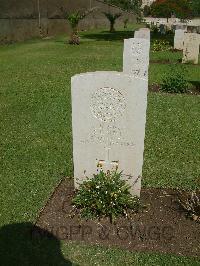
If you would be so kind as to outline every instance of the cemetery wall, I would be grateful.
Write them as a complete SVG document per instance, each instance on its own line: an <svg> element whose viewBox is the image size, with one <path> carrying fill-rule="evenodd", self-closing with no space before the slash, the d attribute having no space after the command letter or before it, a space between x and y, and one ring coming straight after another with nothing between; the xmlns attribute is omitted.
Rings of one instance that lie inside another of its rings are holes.
<svg viewBox="0 0 200 266"><path fill-rule="evenodd" d="M128 13L112 6L107 5L98 0L59 0L55 1L51 0L29 0L31 1L23 0L1 0L0 5L0 42L7 43L14 41L22 41L31 38L41 36L48 36L65 33L69 33L70 28L64 16L65 12L71 12L77 10L81 10L93 7L98 7L98 10L91 14L80 23L80 30L82 30L94 28L109 27L109 23L102 13L110 11L114 13L121 13L124 15L116 21L116 26L122 26L124 16L129 18L129 22L135 22L135 15L132 13ZM40 15L40 24L39 21L39 13Z"/></svg>
<svg viewBox="0 0 200 266"><path fill-rule="evenodd" d="M200 24L200 18L194 18L190 20L186 20L184 23L181 19L177 18L169 18L167 21L167 18L159 18L149 17L145 17L145 22L149 23L153 23L168 24L166 23L172 24L176 23L190 26L199 26Z"/></svg>

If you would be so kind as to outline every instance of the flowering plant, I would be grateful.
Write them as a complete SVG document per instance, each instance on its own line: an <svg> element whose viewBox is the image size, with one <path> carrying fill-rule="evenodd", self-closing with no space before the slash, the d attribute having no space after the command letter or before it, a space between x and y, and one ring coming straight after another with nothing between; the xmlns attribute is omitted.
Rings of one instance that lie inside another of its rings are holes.
<svg viewBox="0 0 200 266"><path fill-rule="evenodd" d="M192 13L190 1L186 0L157 0L153 2L151 6L151 15L154 17L158 17L156 18L163 17L170 18L172 14L176 14L176 17L182 18L186 18L191 17Z"/></svg>
<svg viewBox="0 0 200 266"><path fill-rule="evenodd" d="M111 222L117 217L122 215L127 217L130 211L138 212L140 205L139 198L131 195L130 191L130 187L125 180L122 179L122 172L118 173L117 171L105 173L102 171L98 174L94 175L94 178L88 179L81 184L77 193L71 202L75 205L74 206L79 212L81 217L88 219L107 217L110 217Z"/></svg>
<svg viewBox="0 0 200 266"><path fill-rule="evenodd" d="M171 65L168 71L162 76L161 87L161 91L167 92L170 93L186 93L188 90L188 82L186 78L188 72L185 66L180 66L178 67L176 63L175 65Z"/></svg>
<svg viewBox="0 0 200 266"><path fill-rule="evenodd" d="M153 52L160 51L166 51L171 49L170 43L168 41L162 40L155 40L152 45L152 48Z"/></svg>

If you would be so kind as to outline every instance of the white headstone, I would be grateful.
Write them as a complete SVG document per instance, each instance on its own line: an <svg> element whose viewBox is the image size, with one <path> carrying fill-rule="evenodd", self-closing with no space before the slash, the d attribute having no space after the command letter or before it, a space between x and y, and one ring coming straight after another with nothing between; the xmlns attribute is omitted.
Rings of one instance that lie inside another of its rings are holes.
<svg viewBox="0 0 200 266"><path fill-rule="evenodd" d="M147 81L142 79L137 79L132 76L123 73L113 72L95 72L91 73L82 74L72 77L72 117L73 139L73 151L74 169L75 187L78 188L79 184L88 177L92 178L94 174L101 170L114 170L123 171L123 178L128 181L131 186L131 194L140 196L144 143L146 117L147 97L147 89L148 91Z"/></svg>
<svg viewBox="0 0 200 266"><path fill-rule="evenodd" d="M150 44L150 40L143 39L139 38L130 38L132 39L128 39L124 40L124 44L123 63L123 72L134 76L135 77L144 79L148 79L149 56Z"/></svg>
<svg viewBox="0 0 200 266"><path fill-rule="evenodd" d="M146 28L142 28L137 31L135 31L134 37L136 38L140 38L150 40L150 29Z"/></svg>
<svg viewBox="0 0 200 266"><path fill-rule="evenodd" d="M175 29L174 42L174 49L179 50L183 50L184 35L185 31L186 30L178 29L176 31Z"/></svg>
<svg viewBox="0 0 200 266"><path fill-rule="evenodd" d="M200 34L200 25L195 26L197 25L192 25L187 27L187 32L190 33L196 33Z"/></svg>
<svg viewBox="0 0 200 266"><path fill-rule="evenodd" d="M175 25L175 27L176 30L180 30L179 29L187 31L187 25L185 24L179 24L181 23Z"/></svg>
<svg viewBox="0 0 200 266"><path fill-rule="evenodd" d="M182 62L185 63L190 63L198 64L199 51L200 41L200 34L194 33L184 33L184 37L183 52L183 57Z"/></svg>
<svg viewBox="0 0 200 266"><path fill-rule="evenodd" d="M165 24L164 24L166 28L166 31L171 31L173 27L173 23L169 22Z"/></svg>
<svg viewBox="0 0 200 266"><path fill-rule="evenodd" d="M163 35L165 35L167 30L167 28L165 24L160 24L159 27L159 32Z"/></svg>

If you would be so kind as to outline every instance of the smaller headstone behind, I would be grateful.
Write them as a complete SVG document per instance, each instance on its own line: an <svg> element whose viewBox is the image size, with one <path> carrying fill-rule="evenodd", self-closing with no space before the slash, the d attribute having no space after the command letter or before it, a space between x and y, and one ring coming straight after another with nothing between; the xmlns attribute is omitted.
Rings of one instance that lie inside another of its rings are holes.
<svg viewBox="0 0 200 266"><path fill-rule="evenodd" d="M187 31L187 25L183 24L176 24L175 27L176 30L180 30L179 29Z"/></svg>
<svg viewBox="0 0 200 266"><path fill-rule="evenodd" d="M167 34L166 33L166 26L164 24L160 24L159 28L159 32L163 35Z"/></svg>
<svg viewBox="0 0 200 266"><path fill-rule="evenodd" d="M194 33L184 33L183 53L183 55L182 63L189 63L198 64L199 51L200 39L200 34Z"/></svg>
<svg viewBox="0 0 200 266"><path fill-rule="evenodd" d="M184 35L185 31L186 30L178 29L176 31L175 29L174 42L174 49L179 50L183 50Z"/></svg>
<svg viewBox="0 0 200 266"><path fill-rule="evenodd" d="M150 40L150 29L146 28L142 28L137 31L135 31L134 37L136 38L140 38Z"/></svg>
<svg viewBox="0 0 200 266"><path fill-rule="evenodd" d="M123 72L131 75L137 78L139 78L147 80L148 78L149 56L150 44L150 40L148 40L140 38L132 38L130 39L125 39L124 42L123 63Z"/></svg>
<svg viewBox="0 0 200 266"><path fill-rule="evenodd" d="M190 33L196 33L200 34L200 26L188 26L187 28L187 32Z"/></svg>

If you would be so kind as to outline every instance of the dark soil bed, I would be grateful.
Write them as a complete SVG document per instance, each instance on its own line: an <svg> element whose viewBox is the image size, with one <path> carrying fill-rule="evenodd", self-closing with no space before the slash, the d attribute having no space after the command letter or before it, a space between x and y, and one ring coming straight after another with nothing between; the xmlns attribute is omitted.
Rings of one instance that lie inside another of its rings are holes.
<svg viewBox="0 0 200 266"><path fill-rule="evenodd" d="M150 63L157 64L172 64L172 62L168 59L159 59L161 60L157 59L159 60L150 60Z"/></svg>
<svg viewBox="0 0 200 266"><path fill-rule="evenodd" d="M47 203L40 213L36 223L37 226L48 231L61 240L70 241L75 241L92 244L99 244L111 247L116 247L125 248L132 251L149 251L174 254L188 256L200 256L200 247L199 243L200 237L200 224L187 218L184 213L180 210L176 200L177 190L169 189L142 189L141 196L142 203L148 207L145 210L139 213L132 215L131 219L120 218L113 225L106 218L99 221L90 221L80 220L78 215L70 219L69 214L72 209L71 200L74 194L73 179L67 179L62 181L56 189Z"/></svg>

